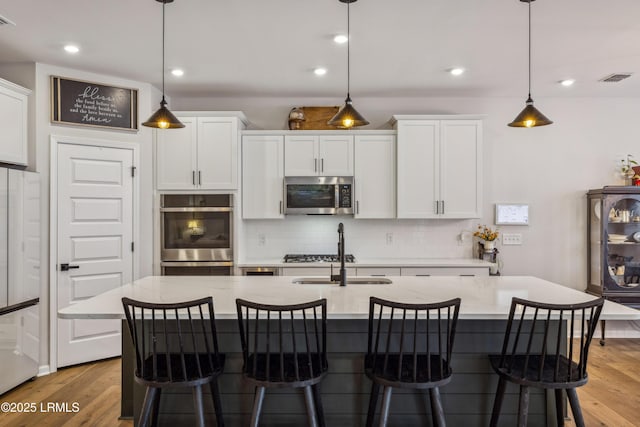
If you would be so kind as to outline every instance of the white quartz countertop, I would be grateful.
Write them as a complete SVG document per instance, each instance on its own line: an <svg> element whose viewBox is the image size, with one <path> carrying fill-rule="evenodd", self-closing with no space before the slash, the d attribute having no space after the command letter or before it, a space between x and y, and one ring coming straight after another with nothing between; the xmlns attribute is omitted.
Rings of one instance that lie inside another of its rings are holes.
<svg viewBox="0 0 640 427"><path fill-rule="evenodd" d="M356 261L352 263L345 263L346 267L439 267L464 268L481 267L490 268L494 264L484 260L469 258L365 258L361 259L356 257ZM282 258L274 259L248 260L238 263L238 267L308 267L319 267L340 264L337 262L332 263L328 262L309 263L305 262L301 263L284 263Z"/></svg>
<svg viewBox="0 0 640 427"><path fill-rule="evenodd" d="M266 304L292 304L327 298L328 318L339 319L367 319L370 296L409 303L442 301L457 297L462 298L460 319L507 319L512 296L549 303L577 303L594 299L591 295L538 278L525 276L462 277L458 276L404 277L389 277L394 283L382 285L349 285L343 288L336 284L313 285L293 284L294 276L149 276L59 310L58 317L70 319L124 319L121 297L126 297L138 300L160 303L187 301L207 296L213 296L216 318L236 318L236 297ZM607 320L629 320L640 319L640 311L607 300L600 318Z"/></svg>

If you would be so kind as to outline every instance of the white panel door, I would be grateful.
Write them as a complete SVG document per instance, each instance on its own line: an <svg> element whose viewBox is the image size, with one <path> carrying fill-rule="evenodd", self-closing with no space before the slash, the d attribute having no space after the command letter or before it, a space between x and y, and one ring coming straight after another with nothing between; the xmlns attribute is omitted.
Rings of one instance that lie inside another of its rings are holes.
<svg viewBox="0 0 640 427"><path fill-rule="evenodd" d="M318 143L318 137L311 135L297 135L293 136L287 135L285 138L284 148L285 162L285 176L316 176L319 172Z"/></svg>
<svg viewBox="0 0 640 427"><path fill-rule="evenodd" d="M439 193L439 142L440 138L439 121L435 120L411 120L398 122L397 131L397 218L438 218L437 204Z"/></svg>
<svg viewBox="0 0 640 427"><path fill-rule="evenodd" d="M57 202L58 217L57 232L57 287L58 309L120 286L132 281L133 261L132 253L133 217L133 180L131 173L133 162L133 150L66 144L62 143L58 145ZM121 351L120 332L120 320L74 320L58 319L58 367L119 355ZM68 263L73 268L67 271L61 271L62 263Z"/></svg>
<svg viewBox="0 0 640 427"><path fill-rule="evenodd" d="M179 117L180 121L185 124L185 128L175 129L159 129L155 131L156 155L156 185L159 190L193 190L197 182L197 161L196 152L197 132L196 119L188 117Z"/></svg>
<svg viewBox="0 0 640 427"><path fill-rule="evenodd" d="M254 136L244 135L242 142L242 169L243 173L242 186L242 218L247 219L277 219L284 218L283 180L284 176L283 157L283 139L282 135Z"/></svg>
<svg viewBox="0 0 640 427"><path fill-rule="evenodd" d="M443 120L441 124L440 173L440 186L441 214L443 218L479 218L481 214L481 191L482 173L481 169L482 147L482 129L480 120Z"/></svg>
<svg viewBox="0 0 640 427"><path fill-rule="evenodd" d="M200 189L229 190L237 189L238 138L237 119L230 118L200 117L196 120L198 124L197 141L197 161L198 165L197 174L197 183Z"/></svg>
<svg viewBox="0 0 640 427"><path fill-rule="evenodd" d="M395 135L356 135L355 140L355 214L355 218L396 218L396 182Z"/></svg>
<svg viewBox="0 0 640 427"><path fill-rule="evenodd" d="M320 160L319 171L320 175L329 176L353 176L354 170L354 143L353 136L349 135L338 135L326 136L319 137L319 156Z"/></svg>

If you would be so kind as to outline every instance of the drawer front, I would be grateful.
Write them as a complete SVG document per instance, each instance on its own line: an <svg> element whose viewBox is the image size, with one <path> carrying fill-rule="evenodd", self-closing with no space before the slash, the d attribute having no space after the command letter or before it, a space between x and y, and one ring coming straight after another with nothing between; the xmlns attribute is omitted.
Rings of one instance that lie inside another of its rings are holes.
<svg viewBox="0 0 640 427"><path fill-rule="evenodd" d="M355 270L357 270L357 276L401 276L401 269L398 267L359 267Z"/></svg>
<svg viewBox="0 0 640 427"><path fill-rule="evenodd" d="M489 276L489 268L477 267L403 267L401 270L401 276Z"/></svg>
<svg viewBox="0 0 640 427"><path fill-rule="evenodd" d="M281 267L281 275L286 276L330 276L330 266L325 267ZM356 273L356 269L352 267L347 269L347 276L354 276ZM333 264L333 273L338 275L340 267L339 264Z"/></svg>

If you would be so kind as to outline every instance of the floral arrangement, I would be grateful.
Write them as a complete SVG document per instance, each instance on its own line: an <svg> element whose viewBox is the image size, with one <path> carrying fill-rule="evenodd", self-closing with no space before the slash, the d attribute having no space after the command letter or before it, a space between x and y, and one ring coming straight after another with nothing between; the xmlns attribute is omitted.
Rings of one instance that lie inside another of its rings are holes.
<svg viewBox="0 0 640 427"><path fill-rule="evenodd" d="M478 230L472 234L475 236L485 241L493 241L497 239L499 235L498 229L493 230L493 229L485 225L478 225Z"/></svg>
<svg viewBox="0 0 640 427"><path fill-rule="evenodd" d="M628 154L626 161L623 158L620 163L620 172L624 178L628 178L633 180L640 179L640 175L637 174L633 166L638 166L638 162L633 159L631 154Z"/></svg>

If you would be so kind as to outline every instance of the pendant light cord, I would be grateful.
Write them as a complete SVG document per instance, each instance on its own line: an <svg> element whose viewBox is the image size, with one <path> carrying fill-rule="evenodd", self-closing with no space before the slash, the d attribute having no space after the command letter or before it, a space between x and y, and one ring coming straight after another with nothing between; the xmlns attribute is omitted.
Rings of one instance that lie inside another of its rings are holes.
<svg viewBox="0 0 640 427"><path fill-rule="evenodd" d="M531 45L532 47L531 40L531 1L533 0L529 0L528 3L528 36L529 40L528 47L528 57L529 55L528 62L529 68L528 72L529 76L528 87L528 96L530 100L531 98Z"/></svg>
<svg viewBox="0 0 640 427"><path fill-rule="evenodd" d="M350 98L350 2L348 2L347 5L347 57L348 55L347 64L347 86L348 84L347 93L347 98Z"/></svg>
<svg viewBox="0 0 640 427"><path fill-rule="evenodd" d="M166 1L163 1L162 14L162 74L162 97L163 103L165 100L165 11Z"/></svg>

